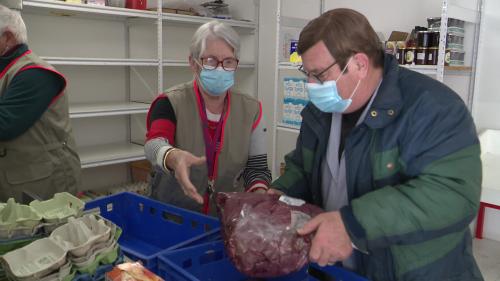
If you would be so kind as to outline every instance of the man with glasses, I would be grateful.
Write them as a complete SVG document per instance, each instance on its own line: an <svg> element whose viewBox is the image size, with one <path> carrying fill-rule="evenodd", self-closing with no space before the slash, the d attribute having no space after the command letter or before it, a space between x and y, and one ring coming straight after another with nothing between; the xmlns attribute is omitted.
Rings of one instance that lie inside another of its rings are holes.
<svg viewBox="0 0 500 281"><path fill-rule="evenodd" d="M480 148L473 121L463 101L449 88L434 79L401 67L393 56L384 54L379 39L366 18L358 12L348 9L335 9L327 12L310 22L299 35L298 52L302 55L303 65L298 69L308 77L307 89L311 101L302 112L303 120L295 150L286 156L285 174L273 183L269 193L281 193L300 198L323 207L326 212L312 219L297 232L302 235L314 233L309 259L322 265L339 263L373 280L389 281L394 280L483 280L471 251L471 234L468 226L474 218L478 207L481 183Z"/></svg>
<svg viewBox="0 0 500 281"><path fill-rule="evenodd" d="M230 26L213 20L201 26L194 35L191 44L189 60L194 77L193 81L168 89L152 103L147 119L147 130L145 149L146 156L155 168L155 174L152 182L153 198L181 207L213 215L217 212L212 198L215 192L246 191L250 192L267 190L271 178L267 163L266 127L262 115L261 104L254 98L231 90L235 82L234 76L237 69L240 43L238 35Z"/></svg>

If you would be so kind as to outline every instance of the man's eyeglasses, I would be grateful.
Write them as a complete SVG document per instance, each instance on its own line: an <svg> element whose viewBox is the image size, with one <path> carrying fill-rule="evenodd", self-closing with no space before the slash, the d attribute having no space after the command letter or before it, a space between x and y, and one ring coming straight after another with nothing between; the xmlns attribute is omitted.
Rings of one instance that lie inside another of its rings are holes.
<svg viewBox="0 0 500 281"><path fill-rule="evenodd" d="M297 69L307 77L310 78L311 76L315 79L321 84L325 83L324 82L324 79L322 79L323 74L324 74L331 68L338 63L335 61L330 65L319 73L317 74L312 73L308 72L304 69L303 65L302 65Z"/></svg>
<svg viewBox="0 0 500 281"><path fill-rule="evenodd" d="M216 58L212 57L208 57L204 58L201 58L201 64L203 68L208 70L212 70L216 69L220 64L224 70L229 71L235 71L238 65L239 61L238 59L232 58L227 58L220 61Z"/></svg>

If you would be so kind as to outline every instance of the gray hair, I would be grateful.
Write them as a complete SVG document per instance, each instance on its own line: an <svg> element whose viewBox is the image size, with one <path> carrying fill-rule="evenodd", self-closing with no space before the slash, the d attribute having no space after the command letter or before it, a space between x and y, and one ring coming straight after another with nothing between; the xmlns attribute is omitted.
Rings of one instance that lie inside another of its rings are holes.
<svg viewBox="0 0 500 281"><path fill-rule="evenodd" d="M0 35L7 31L11 32L14 36L18 44L27 43L27 33L25 24L19 12L10 9L0 4Z"/></svg>
<svg viewBox="0 0 500 281"><path fill-rule="evenodd" d="M206 41L209 39L221 39L225 41L229 46L233 48L233 51L236 58L239 59L240 41L239 35L233 28L226 24L219 21L215 20L206 23L199 27L195 33L192 38L190 49L190 54L193 59L199 59L204 51L206 47Z"/></svg>

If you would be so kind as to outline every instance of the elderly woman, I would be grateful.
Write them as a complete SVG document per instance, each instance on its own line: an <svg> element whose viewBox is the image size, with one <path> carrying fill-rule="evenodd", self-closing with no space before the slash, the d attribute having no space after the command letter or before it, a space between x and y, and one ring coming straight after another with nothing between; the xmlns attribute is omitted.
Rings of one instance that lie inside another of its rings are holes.
<svg viewBox="0 0 500 281"><path fill-rule="evenodd" d="M67 191L72 193L76 192L80 177L80 162L77 154L68 112L68 101L65 93L66 81L64 77L51 66L36 55L26 46L27 38L26 27L19 13L0 5L0 202L12 197L19 201L23 201L25 195L47 199L57 192Z"/></svg>
<svg viewBox="0 0 500 281"><path fill-rule="evenodd" d="M262 116L261 104L254 98L231 90L234 83L234 76L238 66L239 49L240 45L238 34L229 26L216 20L201 26L193 36L190 51L189 62L194 75L193 81L170 88L152 103L147 119L147 140L145 146L146 156L155 168L155 175L152 184L154 198L177 206L213 215L216 212L211 195L215 192L224 191L266 191L270 181L270 172L267 165L266 136L266 129Z"/></svg>

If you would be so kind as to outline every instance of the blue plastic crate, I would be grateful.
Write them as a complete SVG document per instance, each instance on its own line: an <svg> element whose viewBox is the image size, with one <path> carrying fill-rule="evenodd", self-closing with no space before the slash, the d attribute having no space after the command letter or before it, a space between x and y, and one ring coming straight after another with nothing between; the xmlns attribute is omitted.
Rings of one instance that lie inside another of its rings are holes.
<svg viewBox="0 0 500 281"><path fill-rule="evenodd" d="M157 272L157 256L161 251L172 250L220 239L220 222L215 218L162 203L134 193L125 192L87 202L85 206L85 210L100 208L101 215L121 227L123 232L118 241L124 254L133 260L141 260L146 267L154 272Z"/></svg>
<svg viewBox="0 0 500 281"><path fill-rule="evenodd" d="M158 274L166 280L179 281L242 281L253 280L238 271L233 265L226 254L223 243L218 241L167 252L160 254L158 258L159 266ZM325 280L348 281L366 281L368 280L342 268L333 266L321 267L314 265L310 265L297 272L284 276L275 278L261 279L264 281L314 281ZM309 267L313 267L322 275L326 274L329 278L317 279L308 273Z"/></svg>

